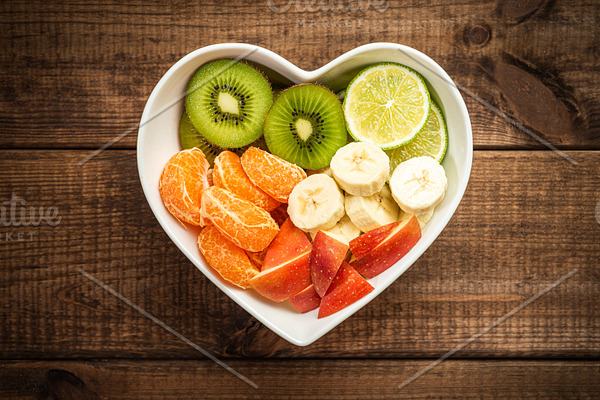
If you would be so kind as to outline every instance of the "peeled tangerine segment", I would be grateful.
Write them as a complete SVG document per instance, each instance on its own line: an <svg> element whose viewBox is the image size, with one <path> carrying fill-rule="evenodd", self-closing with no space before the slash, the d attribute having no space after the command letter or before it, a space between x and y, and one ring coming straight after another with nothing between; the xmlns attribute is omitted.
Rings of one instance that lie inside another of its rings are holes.
<svg viewBox="0 0 600 400"><path fill-rule="evenodd" d="M353 268L348 263L344 262L340 268L324 297L322 298L318 315L318 319L331 315L356 302L374 290L373 286L371 285Z"/></svg>
<svg viewBox="0 0 600 400"><path fill-rule="evenodd" d="M263 265L264 260L268 247L267 248L259 252L255 252L245 251L251 263L259 270L261 270Z"/></svg>
<svg viewBox="0 0 600 400"><path fill-rule="evenodd" d="M201 212L204 217L210 220L221 233L235 244L245 250L253 252L259 252L266 248L279 231L278 225L267 211L236 195L224 189L213 186L206 189L202 194Z"/></svg>
<svg viewBox="0 0 600 400"><path fill-rule="evenodd" d="M306 172L301 168L296 165L286 161L281 158L255 147L251 147L241 156L241 162L245 172L253 183L276 200L283 203L287 203L289 195L295 186L301 181L307 177Z"/></svg>
<svg viewBox="0 0 600 400"><path fill-rule="evenodd" d="M252 182L243 169L241 162L240 157L231 151L222 151L216 158L214 162L214 170L213 175L214 185L228 190L237 195L268 211L272 211L278 207L280 203L255 185Z"/></svg>
<svg viewBox="0 0 600 400"><path fill-rule="evenodd" d="M249 280L258 274L259 270L252 264L244 250L237 246L220 233L218 229L213 226L208 226L201 231L197 241L199 249L211 267L217 271L225 280L237 286L245 289L250 287Z"/></svg>
<svg viewBox="0 0 600 400"><path fill-rule="evenodd" d="M271 216L273 217L280 227L287 220L289 216L287 212L287 209L288 205L284 203L282 203L274 210L270 212Z"/></svg>
<svg viewBox="0 0 600 400"><path fill-rule="evenodd" d="M165 166L160 177L159 186L159 191L163 202L168 211L180 221L186 222L192 225L201 226L205 226L201 213L201 199L203 191L210 186L207 177L210 165L202 151L196 148L191 149L183 150L172 156Z"/></svg>

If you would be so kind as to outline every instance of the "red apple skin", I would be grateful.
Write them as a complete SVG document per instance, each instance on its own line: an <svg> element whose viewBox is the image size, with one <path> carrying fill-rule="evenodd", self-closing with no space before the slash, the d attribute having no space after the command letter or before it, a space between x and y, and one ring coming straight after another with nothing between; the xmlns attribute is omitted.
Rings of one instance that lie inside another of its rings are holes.
<svg viewBox="0 0 600 400"><path fill-rule="evenodd" d="M375 289L354 269L348 263L344 262L338 272L324 297L321 300L321 304L319 309L318 318L323 318L333 314L354 303L362 298Z"/></svg>
<svg viewBox="0 0 600 400"><path fill-rule="evenodd" d="M280 302L288 299L305 289L312 284L310 273L310 251L307 251L297 257L279 265L262 271L248 282L252 287L263 296L276 302Z"/></svg>
<svg viewBox="0 0 600 400"><path fill-rule="evenodd" d="M421 237L421 231L418 219L414 216L397 226L389 235L385 240L361 258L354 261L351 264L360 274L367 278L372 278L386 270L392 266L412 249Z"/></svg>
<svg viewBox="0 0 600 400"><path fill-rule="evenodd" d="M392 223L379 227L361 235L350 241L349 248L356 259L360 259L380 244L389 236L390 232L396 228L401 222L392 222Z"/></svg>
<svg viewBox="0 0 600 400"><path fill-rule="evenodd" d="M266 270L280 265L311 249L311 244L305 233L294 225L289 217L280 228L279 232L269 246L263 262L261 270Z"/></svg>
<svg viewBox="0 0 600 400"><path fill-rule="evenodd" d="M311 285L290 299L290 301L295 308L301 313L305 313L313 310L319 307L321 301L321 297L317 293L314 288L314 285Z"/></svg>
<svg viewBox="0 0 600 400"><path fill-rule="evenodd" d="M343 243L322 231L319 231L314 238L310 260L311 277L316 292L322 297L326 294L327 290L337 273L348 252L349 245Z"/></svg>

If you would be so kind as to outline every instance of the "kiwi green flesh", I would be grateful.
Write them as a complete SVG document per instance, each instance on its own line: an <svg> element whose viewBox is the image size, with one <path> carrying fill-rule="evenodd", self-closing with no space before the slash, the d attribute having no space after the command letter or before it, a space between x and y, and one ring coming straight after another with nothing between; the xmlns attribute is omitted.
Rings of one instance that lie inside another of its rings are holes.
<svg viewBox="0 0 600 400"><path fill-rule="evenodd" d="M251 146L257 147L264 150L268 150L263 136L250 144L239 148L234 148L228 149L217 146L207 141L192 125L186 112L184 110L180 121L179 132L181 144L183 149L199 148L203 152L211 167L214 166L214 161L217 155L226 150L232 151L240 156Z"/></svg>
<svg viewBox="0 0 600 400"><path fill-rule="evenodd" d="M179 132L181 144L183 149L197 148L202 151L212 167L214 163L214 160L219 153L225 149L214 145L209 142L201 135L197 131L190 121L189 117L185 111L180 120Z"/></svg>
<svg viewBox="0 0 600 400"><path fill-rule="evenodd" d="M338 149L347 143L347 134L344 117L341 105L335 94L324 87L312 84L302 84L290 88L282 92L274 103L267 116L264 127L264 135L269 150L274 154L305 169L320 169L329 166L331 159Z"/></svg>
<svg viewBox="0 0 600 400"><path fill-rule="evenodd" d="M210 62L200 67L190 81L185 101L187 113L192 124L201 135L212 144L224 148L239 148L254 142L262 135L263 122L268 111L273 102L273 96L269 82L259 71L239 61L222 59Z"/></svg>

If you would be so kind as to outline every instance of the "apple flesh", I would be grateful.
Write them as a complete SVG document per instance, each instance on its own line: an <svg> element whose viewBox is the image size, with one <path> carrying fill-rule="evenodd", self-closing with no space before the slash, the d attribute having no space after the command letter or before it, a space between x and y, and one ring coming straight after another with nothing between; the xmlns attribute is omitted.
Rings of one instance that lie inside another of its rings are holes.
<svg viewBox="0 0 600 400"><path fill-rule="evenodd" d="M318 318L323 318L333 314L354 303L362 298L375 289L351 266L345 261L340 268L324 297L321 300L321 304L319 309Z"/></svg>
<svg viewBox="0 0 600 400"><path fill-rule="evenodd" d="M260 273L250 280L250 286L262 295L276 302L280 302L288 299L305 289L312 284L310 273L310 249L292 259L277 266L265 270L263 265L263 269Z"/></svg>
<svg viewBox="0 0 600 400"><path fill-rule="evenodd" d="M387 224L363 234L351 240L349 244L352 253L356 259L360 259L372 250L389 236L390 232L398 226L400 221Z"/></svg>
<svg viewBox="0 0 600 400"><path fill-rule="evenodd" d="M310 264L311 276L315 291L319 296L323 297L326 293L331 283L335 277L346 256L349 246L323 231L318 231L314 239L310 259Z"/></svg>
<svg viewBox="0 0 600 400"><path fill-rule="evenodd" d="M383 240L373 246L371 250L364 254L360 252L361 256L360 258L355 254L357 260L353 261L351 264L360 274L367 278L373 278L388 269L398 261L411 250L421 237L421 231L419 223L416 217L412 216L411 218L403 221L393 228ZM361 248L367 247L363 242ZM352 240L349 247L352 249Z"/></svg>
<svg viewBox="0 0 600 400"><path fill-rule="evenodd" d="M271 243L268 248L263 261L261 270L266 270L280 265L311 249L311 244L305 233L295 226L288 217L280 228L280 230Z"/></svg>
<svg viewBox="0 0 600 400"><path fill-rule="evenodd" d="M314 288L314 285L310 285L305 289L294 296L295 297L290 298L290 301L295 308L301 313L305 313L313 310L319 307L321 301L321 297L317 293Z"/></svg>

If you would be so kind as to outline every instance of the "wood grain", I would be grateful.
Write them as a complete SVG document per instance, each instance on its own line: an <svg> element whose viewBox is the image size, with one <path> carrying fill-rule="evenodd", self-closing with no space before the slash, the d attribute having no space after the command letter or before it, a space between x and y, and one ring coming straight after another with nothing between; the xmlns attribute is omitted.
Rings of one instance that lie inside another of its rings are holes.
<svg viewBox="0 0 600 400"><path fill-rule="evenodd" d="M166 398L281 399L285 398L302 399L326 398L331 399L377 399L400 398L422 399L439 398L465 399L476 398L578 398L597 398L600 394L600 362L559 361L478 361L448 360L400 390L398 385L429 364L428 360L311 360L245 362L226 360L230 366L259 386L255 389L208 360L190 361L158 361L102 360L84 362L68 361L9 361L0 363L0 397L27 399L53 398L68 399L162 399Z"/></svg>
<svg viewBox="0 0 600 400"><path fill-rule="evenodd" d="M600 398L600 383L600 164L600 3L594 0L561 1L545 0L383 1L386 11L374 9L336 12L298 10L295 1L287 12L272 11L267 0L231 1L74 1L8 0L0 4L0 214L6 218L8 200L17 198L51 220L34 225L0 224L0 398L20 399L257 398ZM218 290L180 252L158 225L141 191L135 160L136 127L147 99L158 80L179 58L204 45L241 41L266 47L306 70L315 69L361 44L386 41L405 44L426 53L442 66L457 83L469 109L476 151L469 187L456 214L430 249L380 296L310 347L297 347L279 338ZM80 272L82 268L258 384L255 390L87 279ZM572 270L573 276L400 391L397 385ZM577 164L569 163L528 134L527 130L565 151ZM80 166L82 158L130 130L107 151ZM272 0L276 7L286 5L288 0Z"/></svg>
<svg viewBox="0 0 600 400"><path fill-rule="evenodd" d="M114 139L137 124L152 88L172 64L189 52L205 45L226 42L246 42L271 49L304 69L315 69L358 45L384 41L406 44L426 53L439 63L461 87L471 115L475 146L480 149L546 149L543 145L513 124L516 120L560 149L600 149L600 37L597 27L600 22L600 4L593 0L572 2L558 1L414 1L408 6L403 2L386 1L387 9L382 13L371 6L367 11L339 12L318 12L298 11L295 6L282 13L271 11L266 0L240 2L159 2L133 1L126 4L110 1L69 2L13 1L0 4L0 45L4 50L0 56L0 146L4 148L97 148ZM133 132L115 143L114 148L134 148L136 138ZM274 4L282 6L287 2L275 0Z"/></svg>
<svg viewBox="0 0 600 400"><path fill-rule="evenodd" d="M596 305L600 292L600 227L593 213L600 199L600 152L567 152L579 164L573 165L550 151L476 151L469 187L456 214L430 249L399 279L379 297L313 345L303 348L286 343L227 298L180 253L155 221L139 186L134 150L109 150L81 166L79 162L88 151L4 150L0 152L0 200L9 199L13 192L35 207L56 207L61 220L59 226L0 227L0 266L0 297L8 300L0 303L0 359L31 359L96 357L163 358L202 358L200 354L82 276L78 271L81 267L206 350L225 357L437 357L444 354L568 272L579 269L573 277L461 351L460 357L487 357L600 358L600 311ZM35 232L32 240L15 241L17 232ZM12 242L5 238L12 231Z"/></svg>

